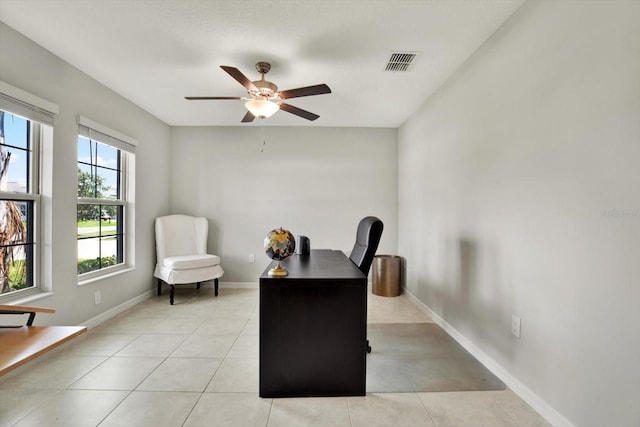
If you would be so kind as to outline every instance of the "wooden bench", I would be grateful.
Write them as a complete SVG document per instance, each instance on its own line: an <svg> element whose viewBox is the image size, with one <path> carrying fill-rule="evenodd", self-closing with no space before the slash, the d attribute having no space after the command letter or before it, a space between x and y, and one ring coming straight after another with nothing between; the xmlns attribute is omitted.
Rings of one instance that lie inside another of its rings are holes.
<svg viewBox="0 0 640 427"><path fill-rule="evenodd" d="M57 347L75 337L87 331L86 326L32 326L36 313L54 313L55 309L40 307L33 307L6 305L0 305L0 315L6 314L15 315L29 315L26 324L21 326L0 326L0 376Z"/></svg>

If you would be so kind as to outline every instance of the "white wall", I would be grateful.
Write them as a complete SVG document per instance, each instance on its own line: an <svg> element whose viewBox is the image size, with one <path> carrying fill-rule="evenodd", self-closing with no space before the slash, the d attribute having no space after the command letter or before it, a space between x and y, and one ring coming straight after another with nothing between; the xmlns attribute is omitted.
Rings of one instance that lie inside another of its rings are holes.
<svg viewBox="0 0 640 427"><path fill-rule="evenodd" d="M329 248L350 251L354 244L357 222L366 215L379 216L385 226L378 253L395 253L397 249L397 130L381 129L301 127L262 127L253 125L240 127L172 127L171 162L171 212L206 216L210 224L209 249L220 255L225 274L220 282L255 283L270 261L263 252L263 240L268 231L279 226L310 238L312 249ZM249 254L254 254L256 262L251 265L248 261Z"/></svg>
<svg viewBox="0 0 640 427"><path fill-rule="evenodd" d="M58 309L56 315L39 315L36 319L39 324L76 324L84 322L149 291L152 287L152 278L155 255L153 221L156 216L167 213L169 209L169 127L107 88L0 22L0 80L52 102L60 106L60 114L56 116L53 135L53 147L45 147L48 167L45 171L48 188L44 202L51 205L46 221L45 233L46 255L51 258L43 272L45 283L52 288L54 295L29 303ZM77 131L76 115L82 115L139 140L136 158L135 253L136 269L130 272L83 286L77 286L76 262ZM102 303L94 306L94 292L100 290L102 295Z"/></svg>
<svg viewBox="0 0 640 427"><path fill-rule="evenodd" d="M408 260L407 288L474 346L510 373L512 384L522 383L534 396L542 399L537 407L559 425L592 426L640 426L640 341L638 337L640 289L640 195L640 1L532 1L527 3L399 130L399 253ZM510 336L511 314L522 317L522 339Z"/></svg>

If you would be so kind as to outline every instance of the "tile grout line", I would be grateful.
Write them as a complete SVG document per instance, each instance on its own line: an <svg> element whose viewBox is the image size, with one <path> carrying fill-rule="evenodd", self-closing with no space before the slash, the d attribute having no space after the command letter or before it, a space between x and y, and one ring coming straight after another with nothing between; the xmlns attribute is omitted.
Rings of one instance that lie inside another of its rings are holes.
<svg viewBox="0 0 640 427"><path fill-rule="evenodd" d="M206 390L206 385L205 388L201 393L200 391L198 399L194 402L194 404L186 416L182 424L181 423L181 427L184 427L187 422L191 416L196 407L202 398L204 394L204 390Z"/></svg>
<svg viewBox="0 0 640 427"><path fill-rule="evenodd" d="M116 410L122 403L126 401L126 400L134 391L135 390L130 390L120 401L120 402L111 409L96 425L96 427L97 427L103 423L112 413L116 411Z"/></svg>
<svg viewBox="0 0 640 427"><path fill-rule="evenodd" d="M270 399L269 412L266 421L265 427L268 427L271 417L273 406L274 400L272 399ZM260 399L259 395L258 398Z"/></svg>
<svg viewBox="0 0 640 427"><path fill-rule="evenodd" d="M417 396L422 406L427 414L427 415L431 421L433 426L436 427L438 427L430 412L422 398L421 399L420 393L416 392L416 396Z"/></svg>

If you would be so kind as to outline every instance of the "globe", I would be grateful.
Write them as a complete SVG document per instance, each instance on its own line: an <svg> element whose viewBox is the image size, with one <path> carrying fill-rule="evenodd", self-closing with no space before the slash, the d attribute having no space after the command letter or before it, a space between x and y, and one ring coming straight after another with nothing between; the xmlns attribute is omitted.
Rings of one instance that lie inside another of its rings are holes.
<svg viewBox="0 0 640 427"><path fill-rule="evenodd" d="M287 270L280 265L280 261L284 260L293 254L295 250L295 239L292 233L280 227L269 232L265 238L264 245L265 253L272 259L278 261L277 266L269 270L269 276L287 276L288 274Z"/></svg>
<svg viewBox="0 0 640 427"><path fill-rule="evenodd" d="M270 258L278 261L286 259L294 253L295 249L295 239L292 233L280 227L269 232L264 241L264 248L267 255Z"/></svg>

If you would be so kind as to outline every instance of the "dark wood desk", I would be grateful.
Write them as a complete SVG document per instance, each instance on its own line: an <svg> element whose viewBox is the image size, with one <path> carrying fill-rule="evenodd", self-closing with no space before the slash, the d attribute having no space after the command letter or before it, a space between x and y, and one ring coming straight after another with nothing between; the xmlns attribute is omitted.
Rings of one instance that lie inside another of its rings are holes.
<svg viewBox="0 0 640 427"><path fill-rule="evenodd" d="M259 395L264 398L281 397L366 395L366 381L367 278L341 251L325 250L312 250L310 256L294 255L281 263L289 272L288 276L281 278L270 277L267 272L275 263L270 264L260 278L260 354Z"/></svg>

